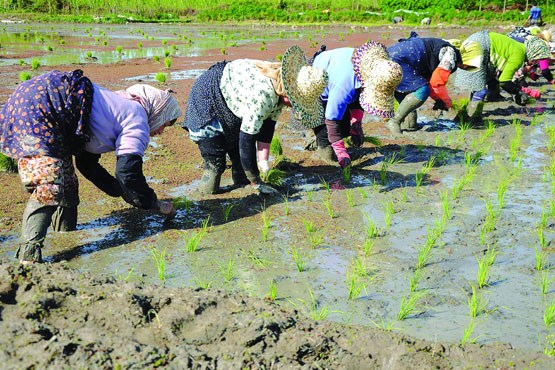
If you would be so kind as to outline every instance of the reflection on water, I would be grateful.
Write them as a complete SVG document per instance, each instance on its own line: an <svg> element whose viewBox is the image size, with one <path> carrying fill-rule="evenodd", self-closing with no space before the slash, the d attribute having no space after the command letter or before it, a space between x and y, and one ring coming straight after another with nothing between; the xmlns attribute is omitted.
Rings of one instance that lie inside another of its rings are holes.
<svg viewBox="0 0 555 370"><path fill-rule="evenodd" d="M310 30L280 29L269 27L234 26L166 25L148 24L107 25L37 24L19 23L17 24L5 24L0 29L0 66L13 65L22 63L31 64L32 59L37 59L42 66L79 63L112 63L123 60L171 56L182 57L200 56L205 50L232 47L244 44L260 42L279 38L288 39L302 37L303 33ZM12 57L30 51L40 52L40 56L18 59ZM101 51L92 50L99 47L105 50ZM152 46L152 43L159 43L159 46Z"/></svg>

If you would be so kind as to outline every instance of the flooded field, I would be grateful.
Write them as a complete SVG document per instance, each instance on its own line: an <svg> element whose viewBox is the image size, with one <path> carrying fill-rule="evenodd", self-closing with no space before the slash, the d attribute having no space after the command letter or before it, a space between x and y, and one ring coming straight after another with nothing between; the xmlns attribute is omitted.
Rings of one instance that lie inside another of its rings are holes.
<svg viewBox="0 0 555 370"><path fill-rule="evenodd" d="M98 276L112 276L122 281L172 288L208 288L272 301L283 307L294 308L316 321L340 323L362 328L378 328L433 342L489 345L500 342L532 353L555 350L555 289L553 266L555 235L555 126L553 112L554 88L538 80L542 98L526 108L516 107L509 101L486 104L484 125L474 128L455 124L453 111L437 119L428 101L418 113L422 130L393 139L381 121L366 116L364 127L367 142L360 148L350 148L355 162L350 175L312 160L300 133L287 126L289 112L284 112L277 130L284 156L273 155L272 161L286 172L280 195L262 198L245 187L202 198L195 191L201 171L200 155L183 130L174 126L150 145L144 170L153 188L164 198L173 200L179 207L176 218L168 223L157 215L129 208L121 199L108 199L83 179L78 231L66 234L49 233L43 254L49 263L65 265ZM167 85L178 91L183 109L191 82L216 60L244 57L271 59L296 42L310 54L324 42L330 47L357 46L370 38L389 45L411 30L400 28L293 29L289 27L221 27L141 25L110 26L5 24L0 37L0 72L28 70L33 58L39 59L42 71L52 68L82 68L97 83L115 87L131 85L135 80L157 84L155 74L161 70L171 75ZM3 200L4 223L0 237L0 261L12 264L25 197L22 190L11 202ZM417 31L423 36L448 37L472 34L472 29L424 28ZM166 69L150 60L168 50L174 63ZM18 83L13 72L0 90L4 98ZM20 186L16 175L0 173L3 186ZM467 93L451 89L453 96L461 101ZM105 166L113 169L113 159L106 155ZM227 170L223 185L231 184ZM86 57L91 50L95 60ZM115 51L120 44L124 52Z"/></svg>

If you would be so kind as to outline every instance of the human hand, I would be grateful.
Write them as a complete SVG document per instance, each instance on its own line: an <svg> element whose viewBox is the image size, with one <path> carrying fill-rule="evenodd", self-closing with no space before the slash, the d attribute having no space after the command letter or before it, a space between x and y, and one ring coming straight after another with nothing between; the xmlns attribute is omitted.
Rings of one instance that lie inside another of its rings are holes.
<svg viewBox="0 0 555 370"><path fill-rule="evenodd" d="M270 169L270 168L268 160L258 160L258 162L257 162L259 170L263 173L267 173Z"/></svg>
<svg viewBox="0 0 555 370"><path fill-rule="evenodd" d="M357 121L353 123L352 123L350 127L350 130L351 140L354 146L359 147L363 144L364 140L364 136L361 122Z"/></svg>
<svg viewBox="0 0 555 370"><path fill-rule="evenodd" d="M176 214L176 211L174 207L172 202L160 201L158 201L158 209L161 214L166 216L165 217L166 221L168 221L174 218Z"/></svg>
<svg viewBox="0 0 555 370"><path fill-rule="evenodd" d="M434 104L432 109L435 110L448 111L449 108L448 108L443 100L436 100Z"/></svg>
<svg viewBox="0 0 555 370"><path fill-rule="evenodd" d="M541 95L540 91L524 87L521 88L522 92L535 99L537 99L541 97Z"/></svg>
<svg viewBox="0 0 555 370"><path fill-rule="evenodd" d="M259 183L255 183L251 185L253 186L253 188L261 195L270 195L279 194L279 192L277 190L270 186L265 184Z"/></svg>

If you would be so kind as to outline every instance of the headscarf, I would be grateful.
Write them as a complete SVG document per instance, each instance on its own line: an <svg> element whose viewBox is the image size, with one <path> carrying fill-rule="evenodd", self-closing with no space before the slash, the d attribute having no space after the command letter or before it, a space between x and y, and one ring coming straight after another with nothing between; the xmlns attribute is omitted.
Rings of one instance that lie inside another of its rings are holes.
<svg viewBox="0 0 555 370"><path fill-rule="evenodd" d="M551 54L550 49L547 43L543 40L535 36L528 36L524 42L526 50L526 57L528 61L531 61L551 58Z"/></svg>
<svg viewBox="0 0 555 370"><path fill-rule="evenodd" d="M282 75L281 71L282 63L278 62L273 62L254 60L253 63L262 74L267 77L271 79L272 84L275 91L278 96L286 96L286 94L282 79Z"/></svg>
<svg viewBox="0 0 555 370"><path fill-rule="evenodd" d="M171 94L170 90L161 90L146 84L136 84L122 91L116 91L116 93L129 99L137 101L142 105L146 112L148 117L148 122L151 132L155 131L167 122L174 120L180 117L182 113L177 101Z"/></svg>
<svg viewBox="0 0 555 370"><path fill-rule="evenodd" d="M462 58L462 63L473 68L480 68L482 63L483 55L484 52L482 47L479 43L475 41L466 40L460 44L459 50Z"/></svg>

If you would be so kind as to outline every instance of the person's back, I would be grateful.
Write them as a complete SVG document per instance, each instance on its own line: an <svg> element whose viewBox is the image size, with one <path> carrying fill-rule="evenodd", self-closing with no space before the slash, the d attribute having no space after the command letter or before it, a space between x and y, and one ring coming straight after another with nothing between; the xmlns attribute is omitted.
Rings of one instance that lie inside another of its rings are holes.
<svg viewBox="0 0 555 370"><path fill-rule="evenodd" d="M538 25L542 25L543 23L541 12L541 9L535 4L534 3L532 7L530 10L530 14L527 21L527 25L529 26Z"/></svg>

